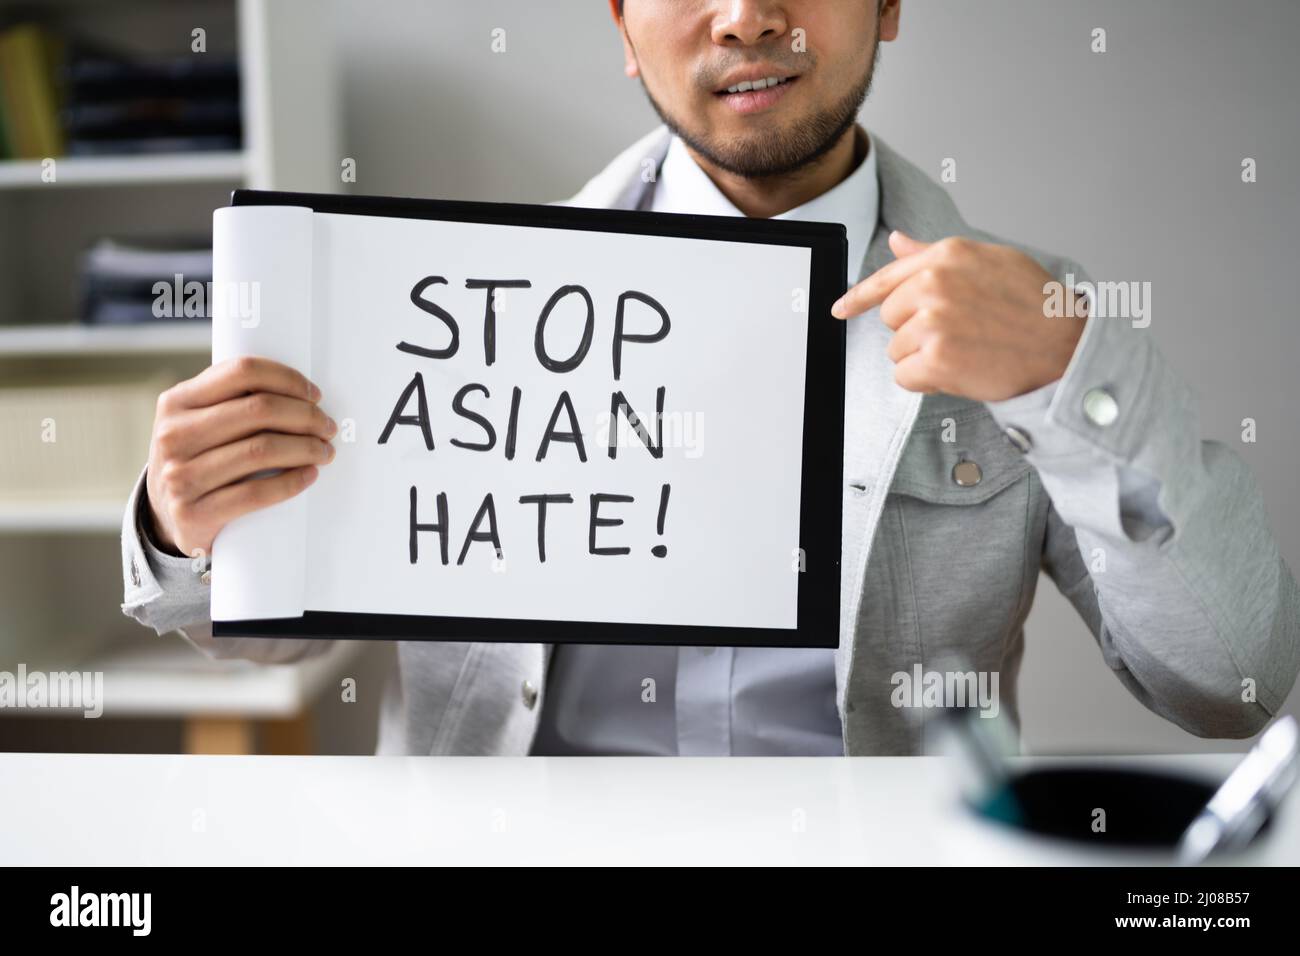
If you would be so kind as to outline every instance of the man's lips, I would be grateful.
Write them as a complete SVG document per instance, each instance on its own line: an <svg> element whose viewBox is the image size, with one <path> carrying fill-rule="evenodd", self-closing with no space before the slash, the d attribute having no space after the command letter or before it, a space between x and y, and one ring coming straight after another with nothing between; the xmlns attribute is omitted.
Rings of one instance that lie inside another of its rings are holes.
<svg viewBox="0 0 1300 956"><path fill-rule="evenodd" d="M771 107L788 93L790 87L798 81L798 76L792 76L771 85L766 85L760 89L753 89L751 83L745 82L733 87L736 91L723 90L714 94L736 113L747 114L763 111Z"/></svg>

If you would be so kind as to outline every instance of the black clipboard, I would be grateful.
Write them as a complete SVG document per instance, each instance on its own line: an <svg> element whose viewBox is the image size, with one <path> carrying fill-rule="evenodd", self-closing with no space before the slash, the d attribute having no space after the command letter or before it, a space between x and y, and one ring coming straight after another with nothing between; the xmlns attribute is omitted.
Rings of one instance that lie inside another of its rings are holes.
<svg viewBox="0 0 1300 956"><path fill-rule="evenodd" d="M841 536L842 532L845 323L830 316L831 305L846 291L847 239L843 224L556 206L303 193L239 189L232 192L231 206L300 206L319 213L418 219L650 235L804 247L811 251L805 380L800 532L805 567L799 575L795 629L686 625L306 611L302 617L212 622L214 637L254 637L700 646L837 647L839 638Z"/></svg>

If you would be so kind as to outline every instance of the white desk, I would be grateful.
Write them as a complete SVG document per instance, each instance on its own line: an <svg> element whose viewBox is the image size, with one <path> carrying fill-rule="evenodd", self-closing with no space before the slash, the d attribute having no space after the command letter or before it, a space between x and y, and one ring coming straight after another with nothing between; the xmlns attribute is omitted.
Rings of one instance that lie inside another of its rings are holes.
<svg viewBox="0 0 1300 956"><path fill-rule="evenodd" d="M774 759L235 757L3 754L0 758L0 840L7 863L86 865L284 863L629 863L846 864L1151 862L1149 858L1112 856L1052 844L1026 843L972 819L954 803L945 767L935 758L780 758ZM1293 793L1268 842L1239 863L1300 864L1300 799ZM1218 780L1238 758L1230 754L1192 757L1115 758L1115 762L1193 771Z"/></svg>

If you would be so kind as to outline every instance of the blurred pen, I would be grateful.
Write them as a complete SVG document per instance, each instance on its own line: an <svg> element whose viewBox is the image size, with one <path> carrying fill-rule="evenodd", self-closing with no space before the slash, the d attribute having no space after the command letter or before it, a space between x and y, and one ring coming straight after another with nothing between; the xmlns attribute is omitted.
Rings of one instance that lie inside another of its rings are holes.
<svg viewBox="0 0 1300 956"><path fill-rule="evenodd" d="M1202 862L1213 853L1239 849L1247 845L1295 781L1297 768L1297 722L1292 716L1276 720L1213 795L1205 807L1185 831L1178 846L1178 862L1183 865L1192 865Z"/></svg>
<svg viewBox="0 0 1300 956"><path fill-rule="evenodd" d="M981 717L976 709L955 708L944 712L943 729L943 748L963 799L982 814L1012 824L1023 823L1023 813L1011 785L1011 776L1004 754L1006 743L1006 730L996 722Z"/></svg>

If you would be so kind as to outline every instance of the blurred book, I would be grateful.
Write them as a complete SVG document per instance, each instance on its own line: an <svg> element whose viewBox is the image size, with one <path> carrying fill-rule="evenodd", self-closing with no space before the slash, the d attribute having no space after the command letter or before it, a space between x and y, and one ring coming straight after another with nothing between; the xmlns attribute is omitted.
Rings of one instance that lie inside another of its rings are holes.
<svg viewBox="0 0 1300 956"><path fill-rule="evenodd" d="M60 88L57 81L64 55L63 42L55 34L36 24L24 23L0 32L0 145L4 150L0 158L37 159L63 155L64 141L59 115L61 103Z"/></svg>
<svg viewBox="0 0 1300 956"><path fill-rule="evenodd" d="M41 159L45 157L239 150L243 143L238 60L205 54L145 58L124 55L80 39L64 38L51 29L34 23L23 23L0 31L0 159Z"/></svg>
<svg viewBox="0 0 1300 956"><path fill-rule="evenodd" d="M238 137L240 130L240 111L238 102L222 99L189 99L170 97L143 97L138 99L97 103L70 104L63 112L64 130L71 139L98 139L115 136L129 138L222 135Z"/></svg>
<svg viewBox="0 0 1300 956"><path fill-rule="evenodd" d="M238 150L243 142L237 61L226 58L209 58L206 54L147 61L78 53L70 57L66 70L66 103L60 116L69 155L136 154L154 152L190 152L210 150Z"/></svg>
<svg viewBox="0 0 1300 956"><path fill-rule="evenodd" d="M202 238L123 241L106 237L98 241L82 256L81 271L83 297L82 320L90 324L124 324L191 319L207 320L210 315L209 293L212 276L212 254L209 240Z"/></svg>
<svg viewBox="0 0 1300 956"><path fill-rule="evenodd" d="M71 58L65 70L69 100L79 103L131 100L164 96L179 98L220 99L239 101L239 74L237 60L197 53L185 57L144 61L87 52Z"/></svg>

